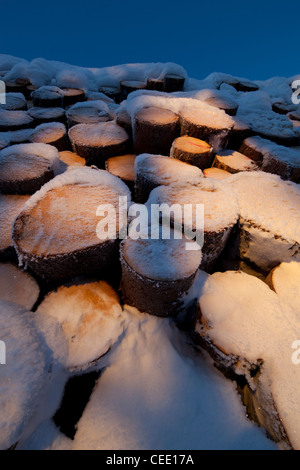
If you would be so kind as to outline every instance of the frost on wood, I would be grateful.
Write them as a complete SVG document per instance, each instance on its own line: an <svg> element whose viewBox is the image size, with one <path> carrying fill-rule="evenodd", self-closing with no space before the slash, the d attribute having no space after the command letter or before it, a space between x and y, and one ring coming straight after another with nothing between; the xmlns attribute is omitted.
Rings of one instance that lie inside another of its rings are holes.
<svg viewBox="0 0 300 470"><path fill-rule="evenodd" d="M103 122L110 120L109 109L107 102L102 100L93 101L78 103L69 108L66 113L69 128L77 124L87 124Z"/></svg>
<svg viewBox="0 0 300 470"><path fill-rule="evenodd" d="M253 159L260 167L262 171L280 175L283 179L298 182L300 179L300 153L295 149L282 146L258 136L256 137L252 137L245 139L241 146L240 151L244 154Z"/></svg>
<svg viewBox="0 0 300 470"><path fill-rule="evenodd" d="M40 305L37 311L37 316L49 316L55 318L60 324L68 342L68 353L65 366L70 369L84 369L101 358L110 348L122 332L122 308L118 296L112 287L104 281L99 282L87 283L71 286L61 287L56 291L49 294Z"/></svg>
<svg viewBox="0 0 300 470"><path fill-rule="evenodd" d="M119 218L119 197L126 197L129 204L131 197L129 189L122 180L103 170L81 167L71 169L59 175L43 187L28 200L22 212L15 222L13 235L14 239L14 244L21 262L27 263L39 276L47 278L68 278L93 272L98 274L116 262L118 255L118 244ZM97 226L101 219L97 212L98 206L111 203L115 209L115 214L109 213L110 220L106 222L116 227L116 238L104 239L97 235Z"/></svg>
<svg viewBox="0 0 300 470"><path fill-rule="evenodd" d="M194 247L197 249L189 250L187 245L195 245L180 233L172 230L168 238L164 239L162 232L158 230L158 237L145 239L128 239L121 243L120 249L122 268L121 290L125 301L130 305L137 307L140 311L163 317L170 316L176 316L184 312L185 305L183 299L185 295L189 292L201 262L202 256L200 246Z"/></svg>
<svg viewBox="0 0 300 470"><path fill-rule="evenodd" d="M113 121L109 122L103 122L95 124L78 124L72 127L69 131L69 137L74 152L86 159L89 164L95 164L100 168L104 168L106 160L111 157L121 155L127 153L129 145L129 137L126 131Z"/></svg>
<svg viewBox="0 0 300 470"><path fill-rule="evenodd" d="M218 153L215 157L213 166L222 170L228 171L228 172L233 174L242 171L253 171L258 170L258 168L254 161L248 157L236 151L229 150L225 150Z"/></svg>
<svg viewBox="0 0 300 470"><path fill-rule="evenodd" d="M192 213L182 219L186 227L195 231L198 229L197 224L197 215L196 206L201 205L204 209L204 236L203 257L201 267L206 270L210 270L213 266L226 244L232 229L237 222L239 213L238 203L234 192L229 188L212 179L202 178L199 182L193 185L189 184L182 185L178 184L173 184L169 186L161 186L154 189L150 194L147 204L150 208L150 204L167 204L168 206L179 205L184 213L184 205L192 205ZM175 223L175 216L172 212L171 216Z"/></svg>
<svg viewBox="0 0 300 470"><path fill-rule="evenodd" d="M43 143L33 143L29 144L20 144L8 147L4 149L0 152L0 168L1 172L0 181L0 190L5 194L32 194L52 178L58 169L59 163L59 154L56 148L50 145Z"/></svg>
<svg viewBox="0 0 300 470"><path fill-rule="evenodd" d="M177 159L161 155L140 154L135 161L135 198L137 202L146 202L151 190L160 185L179 184L197 184L202 179L203 175L202 171L197 167L188 164Z"/></svg>
<svg viewBox="0 0 300 470"><path fill-rule="evenodd" d="M33 123L33 119L27 111L12 111L8 110L0 109L0 131L5 132L5 131L16 130L32 127Z"/></svg>

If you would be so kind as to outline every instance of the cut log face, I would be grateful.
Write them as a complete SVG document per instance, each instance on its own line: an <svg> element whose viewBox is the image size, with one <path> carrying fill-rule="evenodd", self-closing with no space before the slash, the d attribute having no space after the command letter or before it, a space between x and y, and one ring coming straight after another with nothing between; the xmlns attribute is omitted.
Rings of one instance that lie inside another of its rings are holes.
<svg viewBox="0 0 300 470"><path fill-rule="evenodd" d="M126 185L118 178L105 171L82 167L70 170L52 180L30 199L22 212L15 221L13 233L14 244L20 259L24 262L40 277L53 280L67 279L81 275L95 274L103 275L118 261L119 205L119 196L125 196L130 203L130 192ZM101 238L97 230L101 217L96 215L98 207L109 203L115 209L115 213L109 213L107 223L110 228L112 224L116 232L115 238L105 234L105 239Z"/></svg>
<svg viewBox="0 0 300 470"><path fill-rule="evenodd" d="M213 111L214 107L212 107L211 113L202 114L198 111L191 109L185 109L180 112L181 135L186 135L206 141L216 150L227 145L229 135L234 126L232 118L225 113L221 115L218 109L215 114Z"/></svg>
<svg viewBox="0 0 300 470"><path fill-rule="evenodd" d="M5 149L0 152L0 191L5 194L32 194L53 177L59 166L59 152L53 147L46 144L23 144L11 146Z"/></svg>
<svg viewBox="0 0 300 470"><path fill-rule="evenodd" d="M67 130L64 124L55 122L50 123L45 123L38 126L35 129L32 133L30 139L31 143L42 143L51 145L55 147L60 151L68 150L70 146L68 137Z"/></svg>
<svg viewBox="0 0 300 470"><path fill-rule="evenodd" d="M185 82L185 78L182 76L175 74L167 74L164 76L163 83L163 90L168 93L174 92L178 92L183 91Z"/></svg>
<svg viewBox="0 0 300 470"><path fill-rule="evenodd" d="M101 281L95 282L59 287L57 291L49 293L37 310L37 316L49 316L54 318L60 324L68 342L68 353L65 366L72 371L85 369L97 361L105 354L106 354L122 332L122 309L118 295L107 282Z"/></svg>
<svg viewBox="0 0 300 470"><path fill-rule="evenodd" d="M197 217L196 206L201 204L204 208L204 244L202 250L202 258L201 269L207 271L211 270L225 246L232 230L238 220L239 211L236 197L234 193L220 182L203 178L198 184L193 186L188 184L184 186L178 185L162 186L157 188L152 191L146 205L150 207L154 204L166 204L170 207L174 205L178 205L182 207L182 214L184 214L184 209L185 205L192 205L193 209L191 215L182 218L182 227L194 233L199 230L199 224L197 224ZM178 222L174 218L174 214L171 214L171 218L178 226Z"/></svg>
<svg viewBox="0 0 300 470"><path fill-rule="evenodd" d="M59 153L60 160L59 164L59 174L63 173L69 169L75 166L78 167L87 165L85 159L74 153L69 151L63 151Z"/></svg>
<svg viewBox="0 0 300 470"><path fill-rule="evenodd" d="M0 300L15 303L22 306L27 310L31 310L37 301L40 293L39 287L35 280L27 273L19 269L15 265L8 263L0 263L0 276L1 280L0 289Z"/></svg>
<svg viewBox="0 0 300 470"><path fill-rule="evenodd" d="M213 166L215 167L233 174L243 171L254 171L258 170L258 166L254 162L252 159L236 151L228 150L218 153L215 157L214 164Z"/></svg>
<svg viewBox="0 0 300 470"><path fill-rule="evenodd" d="M26 202L29 198L29 196L11 195L0 195L0 259L3 260L10 259L13 255L14 251L13 249L12 234L12 225L15 219L22 210Z"/></svg>
<svg viewBox="0 0 300 470"><path fill-rule="evenodd" d="M47 360L44 346L33 323L32 313L27 312L23 307L8 302L0 301L0 318L1 340L5 343L6 351L7 365L1 367L0 402L1 411L0 434L0 448L4 450L16 445L37 408L44 387L49 386L49 375L46 370L50 365Z"/></svg>
<svg viewBox="0 0 300 470"><path fill-rule="evenodd" d="M10 111L26 111L27 109L27 102L23 94L19 93L8 93L6 97L6 103L4 104L0 104L0 109L2 109Z"/></svg>
<svg viewBox="0 0 300 470"><path fill-rule="evenodd" d="M59 107L63 107L63 99L64 93L60 88L53 86L43 86L32 92L31 96L34 107L44 107L48 108Z"/></svg>
<svg viewBox="0 0 300 470"><path fill-rule="evenodd" d="M147 81L147 88L148 90L163 91L164 89L164 82L162 79L148 78Z"/></svg>
<svg viewBox="0 0 300 470"><path fill-rule="evenodd" d="M170 157L159 155L142 154L138 156L135 161L135 202L142 203L146 202L150 193L155 187L163 185L168 185L176 183L184 184L193 183L197 184L203 177L202 171L198 168Z"/></svg>
<svg viewBox="0 0 300 470"><path fill-rule="evenodd" d="M78 102L82 102L86 100L86 96L84 91L80 89L70 88L64 88L62 87L61 89L63 93L63 107L65 108L69 106L71 106Z"/></svg>
<svg viewBox="0 0 300 470"><path fill-rule="evenodd" d="M175 139L172 145L170 152L170 156L178 159L182 161L190 164L196 166L202 170L211 166L213 159L212 151L212 147L206 142L202 141L202 140L187 136L182 136Z"/></svg>
<svg viewBox="0 0 300 470"><path fill-rule="evenodd" d="M151 107L147 108L143 108L135 114L134 121L133 137L134 141L135 154L149 153L154 154L169 155L173 141L180 135L180 128L178 115L167 109L155 107Z"/></svg>
<svg viewBox="0 0 300 470"><path fill-rule="evenodd" d="M204 177L207 178L211 178L217 180L223 180L227 178L232 174L227 171L217 168L213 167L212 168L208 168L203 171Z"/></svg>
<svg viewBox="0 0 300 470"><path fill-rule="evenodd" d="M34 122L33 118L29 115L27 111L9 111L0 109L0 131L2 132L11 131L28 128L32 127Z"/></svg>
<svg viewBox="0 0 300 470"><path fill-rule="evenodd" d="M300 261L300 234L299 230L300 192L298 185L284 181L277 176L261 172L241 172L227 180L237 196L240 209L240 256L253 263L265 272L268 272L283 261Z"/></svg>
<svg viewBox="0 0 300 470"><path fill-rule="evenodd" d="M31 107L33 108L29 109L28 113L34 120L35 125L37 126L44 123L57 122L61 122L65 124L66 123L66 119L65 112L63 108L49 108Z"/></svg>
<svg viewBox="0 0 300 470"><path fill-rule="evenodd" d="M70 128L78 124L93 124L110 121L111 119L108 107L106 102L102 101L91 101L89 102L79 103L69 108L66 114L69 129Z"/></svg>
<svg viewBox="0 0 300 470"><path fill-rule="evenodd" d="M184 296L190 289L201 261L201 250L187 250L186 245L189 241L183 237L176 239L171 235L171 239L165 240L143 239L133 240L129 238L121 243L121 258L122 270L121 289L125 302L137 308L142 312L146 312L153 315L162 317L175 316L181 313L184 308Z"/></svg>
<svg viewBox="0 0 300 470"><path fill-rule="evenodd" d="M247 156L260 165L262 164L263 160L264 153L263 142L260 137L252 137L244 140L240 148L239 152Z"/></svg>
<svg viewBox="0 0 300 470"><path fill-rule="evenodd" d="M73 127L69 131L69 136L72 146L74 152L85 158L88 164L95 164L100 168L104 168L106 160L111 157L127 154L130 149L130 140L126 131L111 120L110 122L95 124L79 124Z"/></svg>
<svg viewBox="0 0 300 470"><path fill-rule="evenodd" d="M228 376L242 378L247 383L249 404L258 423L265 427L274 440L283 448L299 449L299 406L298 393L300 384L299 376L291 359L293 351L291 347L299 330L299 313L282 302L279 296L270 290L263 281L241 272L229 271L225 273L216 273L206 279L202 288L199 304L199 314L195 330L203 346L209 351L218 367Z"/></svg>
<svg viewBox="0 0 300 470"><path fill-rule="evenodd" d="M110 158L106 161L106 170L112 174L122 179L129 187L132 192L134 189L134 185L135 165L136 155L129 154L122 156L118 156Z"/></svg>
<svg viewBox="0 0 300 470"><path fill-rule="evenodd" d="M266 283L268 284L270 288L276 292L280 298L292 308L299 312L300 308L300 262L293 261L288 263L282 263L278 266L272 270L266 279Z"/></svg>
<svg viewBox="0 0 300 470"><path fill-rule="evenodd" d="M260 137L251 137L244 141L241 147L240 152L256 161L262 170L266 172L280 175L284 179L296 182L300 181L300 155L298 151L280 145Z"/></svg>

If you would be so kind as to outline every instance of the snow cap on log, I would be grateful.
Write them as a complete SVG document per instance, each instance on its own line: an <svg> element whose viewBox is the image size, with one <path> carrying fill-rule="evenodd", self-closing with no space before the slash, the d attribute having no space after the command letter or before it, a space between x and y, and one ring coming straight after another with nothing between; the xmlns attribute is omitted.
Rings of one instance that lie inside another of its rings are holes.
<svg viewBox="0 0 300 470"><path fill-rule="evenodd" d="M130 140L126 131L114 122L110 121L96 124L80 124L76 125L69 130L69 136L72 146L74 152L85 158L88 164L94 164L100 168L104 168L106 160L111 157L127 154L130 146Z"/></svg>
<svg viewBox="0 0 300 470"><path fill-rule="evenodd" d="M300 188L296 184L282 180L279 176L257 171L259 172L242 172L232 176L225 181L236 194L239 203L241 236L240 251L241 256L249 260L265 271L269 271L283 261L300 260L299 248L300 244L299 216L300 210Z"/></svg>
<svg viewBox="0 0 300 470"><path fill-rule="evenodd" d="M299 312L282 302L279 296L274 292L262 281L255 277L242 272L229 271L225 273L215 273L207 279L202 290L199 303L200 313L195 329L202 339L205 346L212 355L218 367L225 372L244 376L248 383L260 412L256 414L261 425L266 427L268 431L275 441L284 448L300 449L299 399L298 394L300 383L300 377L292 360L293 351L292 347L300 327Z"/></svg>
<svg viewBox="0 0 300 470"><path fill-rule="evenodd" d="M100 281L59 287L58 290L49 293L40 305L37 311L37 316L49 316L54 318L60 324L68 342L68 353L65 366L69 369L74 370L74 369L81 370L86 368L106 354L110 348L122 332L122 309L118 295L110 285L104 281Z"/></svg>
<svg viewBox="0 0 300 470"><path fill-rule="evenodd" d="M14 245L19 257L19 261L29 267L40 277L53 280L67 279L81 275L95 274L102 275L118 262L118 234L125 221L119 221L119 198L124 197L129 205L131 198L130 191L123 181L104 170L97 170L85 167L71 169L56 177L42 188L29 199L14 223L13 232ZM97 231L98 224L102 219L97 215L98 207L109 204L115 209L115 213L110 212L108 224L113 224L116 231L115 237L100 238Z"/></svg>
<svg viewBox="0 0 300 470"><path fill-rule="evenodd" d="M50 180L57 173L59 166L59 153L57 149L50 145L42 143L24 144L14 145L4 149L0 152L0 190L6 194L32 194L39 189L44 184Z"/></svg>
<svg viewBox="0 0 300 470"><path fill-rule="evenodd" d="M184 184L193 183L197 184L203 177L202 171L197 167L167 156L158 155L140 154L135 161L135 198L137 202L146 202L147 199L152 189L161 185L168 185L174 183L179 183Z"/></svg>

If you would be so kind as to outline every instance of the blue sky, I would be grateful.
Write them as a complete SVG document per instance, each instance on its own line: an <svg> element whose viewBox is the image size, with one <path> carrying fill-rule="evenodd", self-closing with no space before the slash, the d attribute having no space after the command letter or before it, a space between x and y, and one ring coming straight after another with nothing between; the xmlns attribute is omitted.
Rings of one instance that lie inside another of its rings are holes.
<svg viewBox="0 0 300 470"><path fill-rule="evenodd" d="M253 0L206 1L182 0L165 1L161 0L72 0L20 0L6 1L0 0L1 13L0 44L0 52L30 59L41 57L58 60L81 66L104 66L140 62L175 62L184 66L190 76L196 78L205 78L209 73L217 71L253 79L264 79L278 75L287 77L300 73L299 56L300 34L300 2L292 0L288 2L279 1Z"/></svg>

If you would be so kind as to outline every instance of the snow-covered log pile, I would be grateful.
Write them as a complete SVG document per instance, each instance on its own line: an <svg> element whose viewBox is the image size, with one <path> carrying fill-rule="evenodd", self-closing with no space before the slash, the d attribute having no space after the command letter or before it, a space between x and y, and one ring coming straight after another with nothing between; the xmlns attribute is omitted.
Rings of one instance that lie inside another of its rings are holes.
<svg viewBox="0 0 300 470"><path fill-rule="evenodd" d="M294 77L255 81L216 72L201 80L190 78L181 66L171 63L134 64L86 69L44 59L24 60L0 54L0 76L6 86L5 103L0 106L0 449L127 449L274 448L278 447L300 449L299 323L300 293L300 106L292 101ZM272 442L257 425L247 419L236 388L240 393L251 418L267 430ZM214 371L213 362L233 383Z"/></svg>

